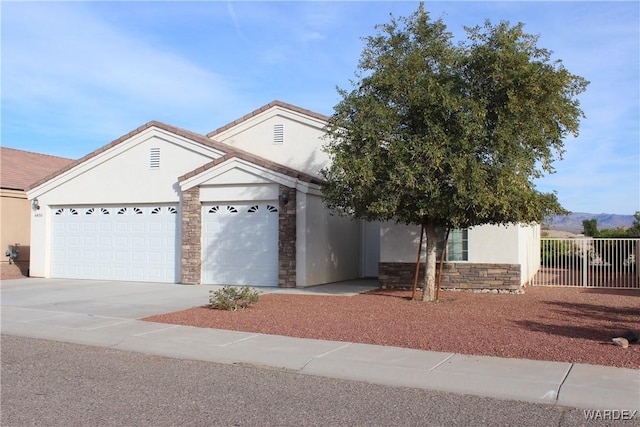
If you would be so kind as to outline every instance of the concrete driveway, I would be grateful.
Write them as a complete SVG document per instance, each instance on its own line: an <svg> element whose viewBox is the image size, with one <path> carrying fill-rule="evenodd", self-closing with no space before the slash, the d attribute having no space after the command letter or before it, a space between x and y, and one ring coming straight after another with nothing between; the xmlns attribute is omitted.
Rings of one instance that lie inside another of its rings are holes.
<svg viewBox="0 0 640 427"><path fill-rule="evenodd" d="M50 279L32 278L2 281L0 285L0 292L2 308L2 317L21 314L26 315L38 311L101 316L128 319L137 319L155 314L180 310L207 304L210 290L220 288L215 286L192 286L173 284L133 282L120 282L96 280Z"/></svg>
<svg viewBox="0 0 640 427"><path fill-rule="evenodd" d="M95 280L52 279L31 278L27 279L5 280L0 282L0 292L3 316L8 312L15 313L32 311L70 313L131 319L137 319L156 314L171 312L208 304L210 291L220 289L219 285L193 285ZM377 288L377 280L355 280L311 287L290 289L271 287L256 288L263 294L274 293L298 293L332 295L351 295Z"/></svg>

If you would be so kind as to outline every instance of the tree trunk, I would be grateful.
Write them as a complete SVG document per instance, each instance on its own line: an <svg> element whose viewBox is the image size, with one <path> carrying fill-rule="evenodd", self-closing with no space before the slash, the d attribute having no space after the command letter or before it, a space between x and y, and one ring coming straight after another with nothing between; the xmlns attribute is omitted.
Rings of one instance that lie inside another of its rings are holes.
<svg viewBox="0 0 640 427"><path fill-rule="evenodd" d="M426 241L425 277L425 281L423 291L422 301L435 301L436 275L437 247L437 241L436 226L430 222L424 225Z"/></svg>
<svg viewBox="0 0 640 427"><path fill-rule="evenodd" d="M439 294L441 287L442 278L443 270L443 266L445 262L448 244L448 239L450 232L450 228L447 228L446 231L445 238L443 243L441 256L438 267L437 284L435 294L435 300L437 301L439 298Z"/></svg>
<svg viewBox="0 0 640 427"><path fill-rule="evenodd" d="M419 243L418 248L418 252L415 271L412 292L411 300L416 300L416 295L419 278L419 272L421 261L422 248L424 232L424 224L421 227Z"/></svg>

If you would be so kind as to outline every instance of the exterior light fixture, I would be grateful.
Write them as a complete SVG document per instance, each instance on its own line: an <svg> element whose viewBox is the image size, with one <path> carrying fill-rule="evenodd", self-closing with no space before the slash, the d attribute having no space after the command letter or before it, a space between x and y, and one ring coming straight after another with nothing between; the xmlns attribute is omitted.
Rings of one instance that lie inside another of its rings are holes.
<svg viewBox="0 0 640 427"><path fill-rule="evenodd" d="M40 208L39 202L37 198L34 198L32 201L32 209L35 210L39 210Z"/></svg>

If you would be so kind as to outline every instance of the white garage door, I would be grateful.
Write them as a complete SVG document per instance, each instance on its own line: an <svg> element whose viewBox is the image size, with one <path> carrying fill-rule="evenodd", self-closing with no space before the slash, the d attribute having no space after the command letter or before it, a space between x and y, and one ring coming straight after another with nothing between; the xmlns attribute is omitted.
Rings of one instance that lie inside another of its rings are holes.
<svg viewBox="0 0 640 427"><path fill-rule="evenodd" d="M203 230L202 239L202 282L207 284L265 286L278 286L278 215L277 201L272 202L203 206L202 223Z"/></svg>
<svg viewBox="0 0 640 427"><path fill-rule="evenodd" d="M121 206L117 207L69 207L53 208L53 227L51 251L51 276L57 278L103 279L114 280L163 282L176 283L176 237L177 209L173 206Z"/></svg>

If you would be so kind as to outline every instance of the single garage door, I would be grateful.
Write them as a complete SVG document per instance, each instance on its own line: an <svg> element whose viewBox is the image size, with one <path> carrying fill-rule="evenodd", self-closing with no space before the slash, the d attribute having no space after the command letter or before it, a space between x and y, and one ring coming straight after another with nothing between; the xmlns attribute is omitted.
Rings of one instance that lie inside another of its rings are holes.
<svg viewBox="0 0 640 427"><path fill-rule="evenodd" d="M93 207L62 207L53 209L53 227L51 251L51 276L57 278L101 279L112 280L161 282L176 283L176 238L177 208L173 206L128 206L106 207Z"/></svg>
<svg viewBox="0 0 640 427"><path fill-rule="evenodd" d="M202 282L206 284L263 286L278 286L278 210L276 201L260 203L246 203L203 206L202 223L202 257Z"/></svg>

